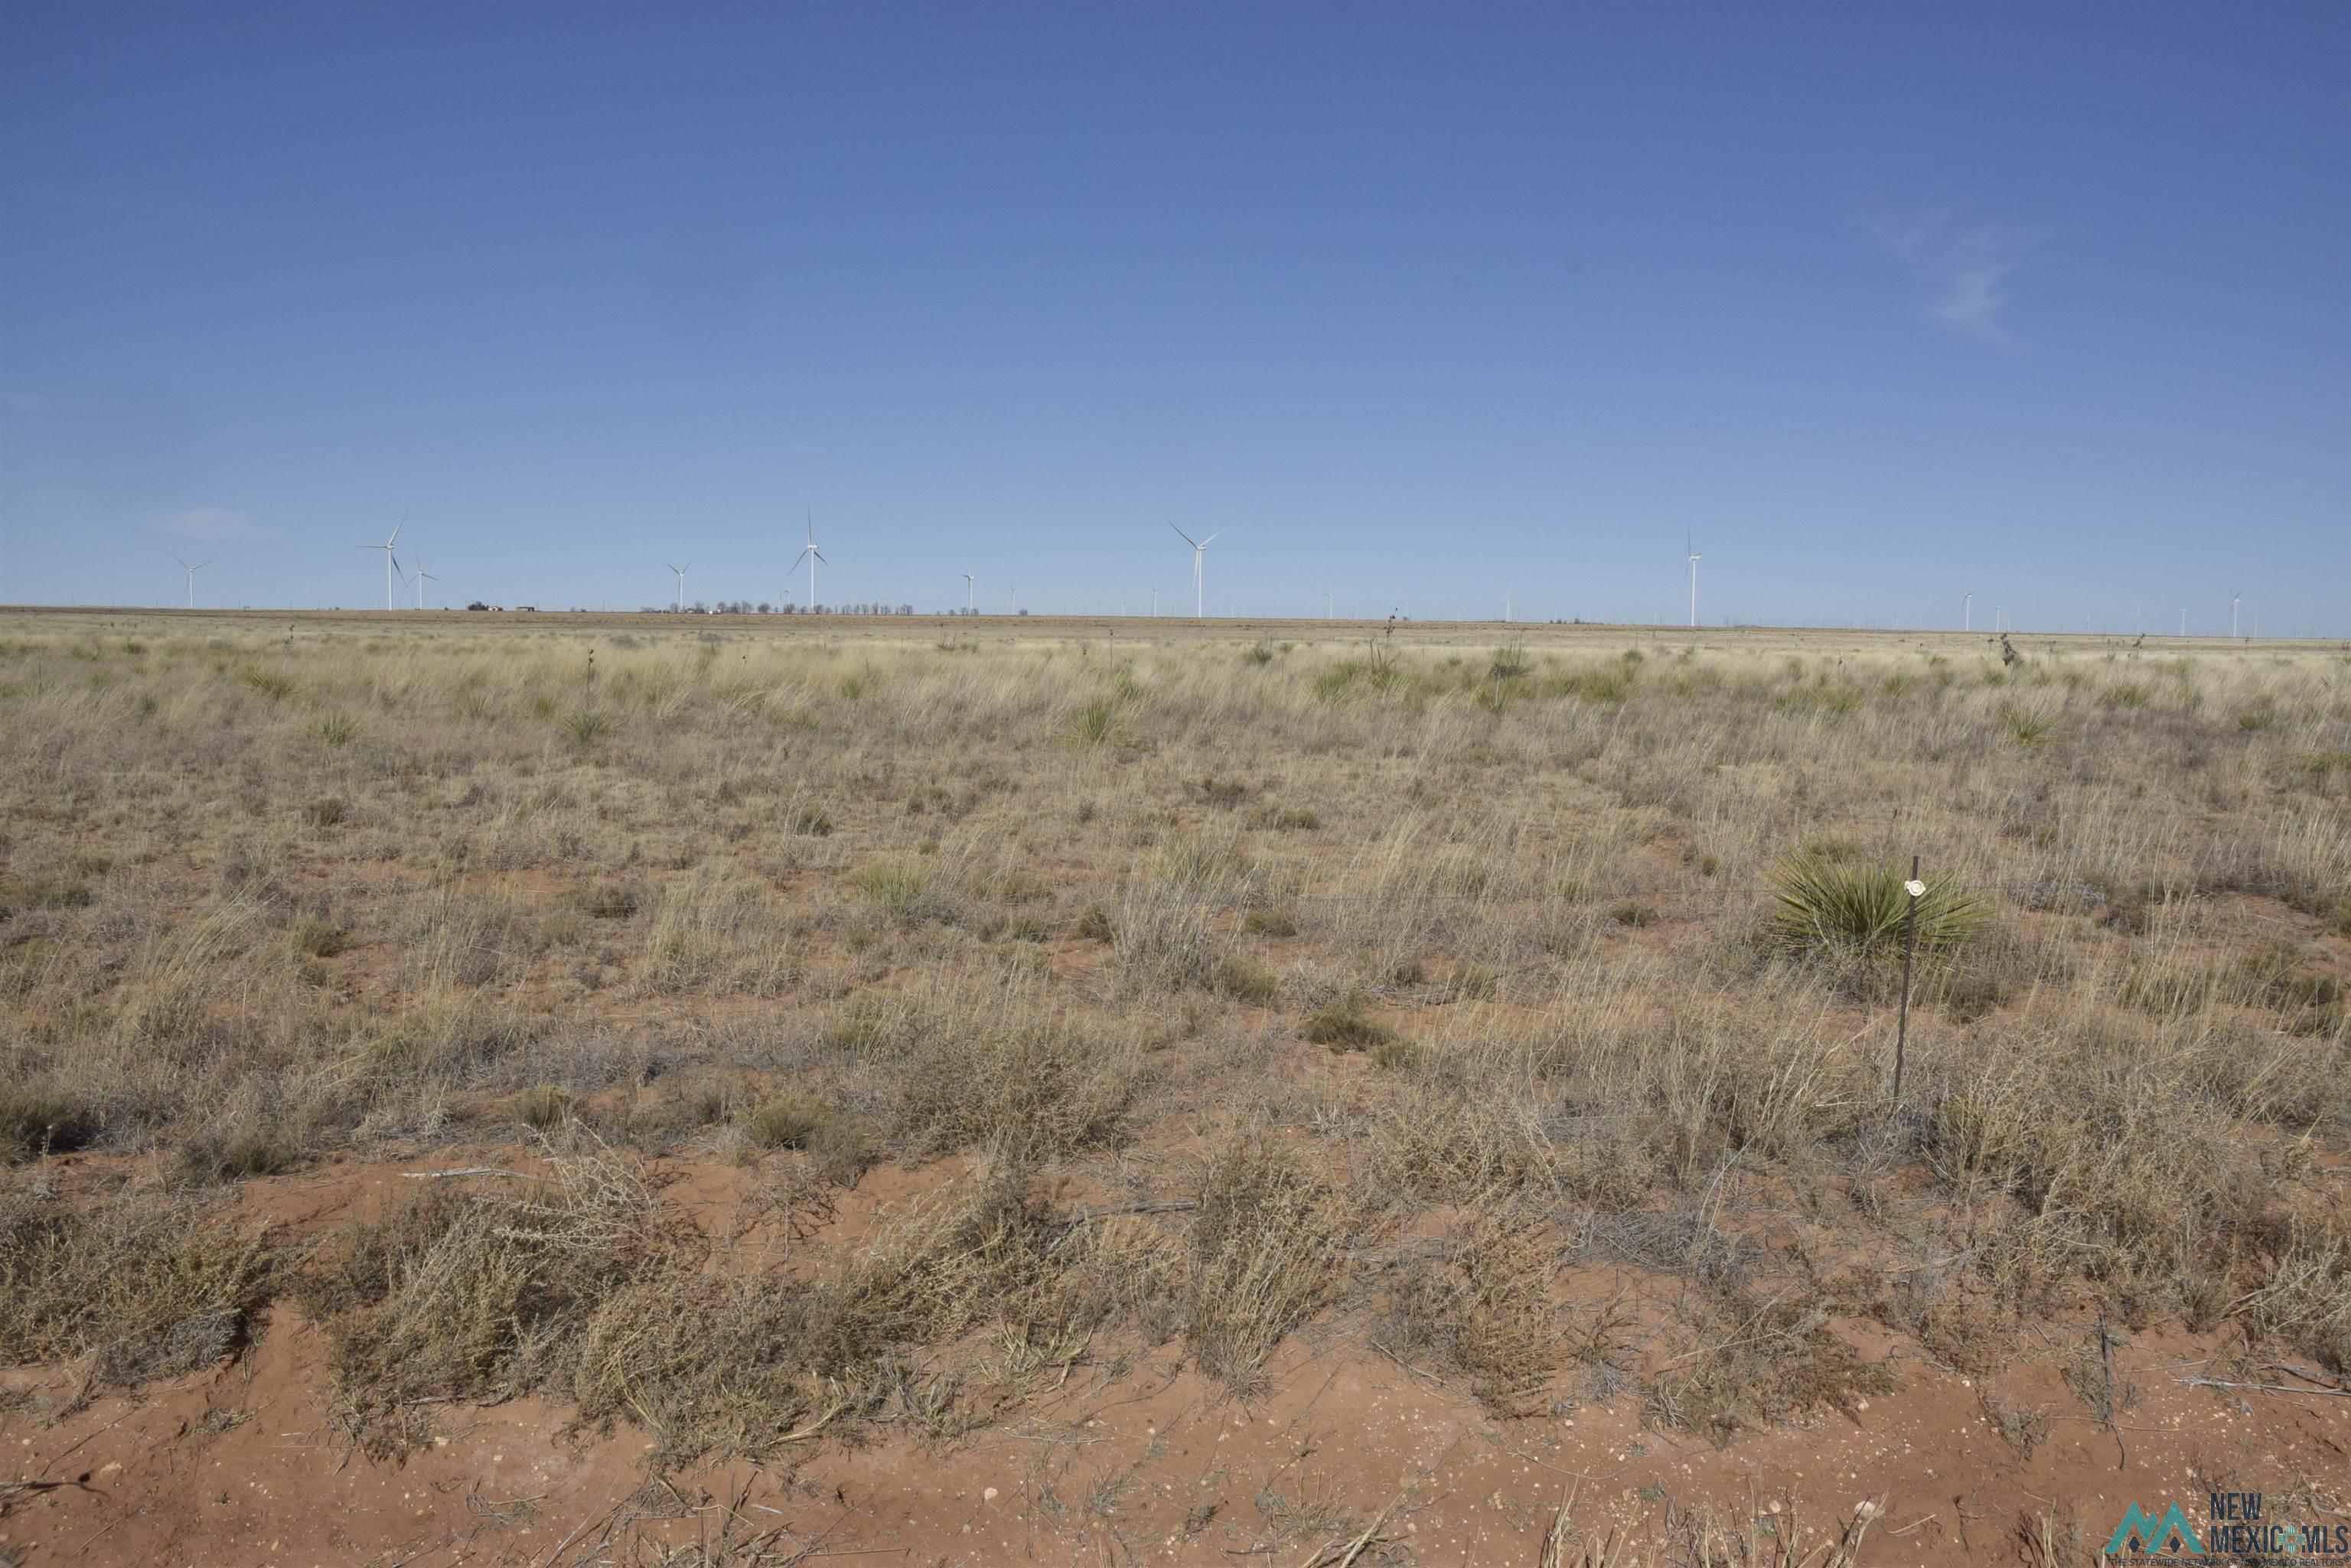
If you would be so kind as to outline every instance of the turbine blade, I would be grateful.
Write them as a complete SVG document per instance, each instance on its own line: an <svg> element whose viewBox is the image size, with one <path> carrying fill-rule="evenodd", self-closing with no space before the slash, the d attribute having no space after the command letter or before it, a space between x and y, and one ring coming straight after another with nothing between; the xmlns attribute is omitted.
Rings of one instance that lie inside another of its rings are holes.
<svg viewBox="0 0 2351 1568"><path fill-rule="evenodd" d="M396 544L397 535L404 526L405 519L404 515L402 520L395 528L391 537L386 543L386 548L390 549L392 545Z"/></svg>
<svg viewBox="0 0 2351 1568"><path fill-rule="evenodd" d="M1221 536L1221 528L1200 541L1199 548L1204 549L1217 538Z"/></svg>
<svg viewBox="0 0 2351 1568"><path fill-rule="evenodd" d="M188 570L187 563L183 560L174 555L169 558L174 559L175 563L182 565L184 570Z"/></svg>
<svg viewBox="0 0 2351 1568"><path fill-rule="evenodd" d="M1171 520L1169 525L1174 531L1177 532L1179 537L1185 539L1186 543L1193 546L1196 549L1199 548L1197 542L1194 540L1181 529L1174 525Z"/></svg>
<svg viewBox="0 0 2351 1568"><path fill-rule="evenodd" d="M190 570L203 570L214 562L210 560L199 564Z"/></svg>

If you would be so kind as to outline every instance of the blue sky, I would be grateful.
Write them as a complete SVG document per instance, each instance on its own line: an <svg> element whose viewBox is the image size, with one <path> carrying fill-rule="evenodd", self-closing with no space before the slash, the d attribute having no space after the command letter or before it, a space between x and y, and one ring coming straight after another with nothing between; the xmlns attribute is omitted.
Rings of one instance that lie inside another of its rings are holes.
<svg viewBox="0 0 2351 1568"><path fill-rule="evenodd" d="M399 520L445 596L632 608L672 596L663 559L693 560L692 596L780 599L813 505L829 600L960 604L968 570L984 607L1114 613L1188 596L1188 552L1166 524L1208 533L1212 610L1340 613L1679 621L1684 528L1695 530L1705 621L1956 624L1964 591L2024 626L2225 630L2231 587L2265 632L2351 634L2351 7L2339 5L57 5L0 6L0 601L178 603L186 556L207 604L380 606L381 560L350 548Z"/></svg>

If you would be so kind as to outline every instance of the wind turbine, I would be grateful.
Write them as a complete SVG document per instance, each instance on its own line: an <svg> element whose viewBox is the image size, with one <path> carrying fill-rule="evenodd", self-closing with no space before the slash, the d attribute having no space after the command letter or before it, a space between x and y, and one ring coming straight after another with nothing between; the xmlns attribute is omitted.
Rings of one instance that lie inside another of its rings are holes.
<svg viewBox="0 0 2351 1568"><path fill-rule="evenodd" d="M976 613L976 584L974 575L968 572L962 574L967 581L967 613Z"/></svg>
<svg viewBox="0 0 2351 1568"><path fill-rule="evenodd" d="M1694 549L1694 539L1686 528L1686 550L1689 577L1689 627L1696 629L1698 566L1700 557Z"/></svg>
<svg viewBox="0 0 2351 1568"><path fill-rule="evenodd" d="M171 558L182 566L186 575L187 599L187 608L191 610L194 609L193 591L193 580L194 572L214 563L208 561L191 565L174 555Z"/></svg>
<svg viewBox="0 0 2351 1568"><path fill-rule="evenodd" d="M404 515L402 522L395 527L388 539L381 544L363 544L354 548L383 550L385 554L387 599L387 611L396 610L396 581L401 574L397 566L394 547L398 534L404 526Z"/></svg>
<svg viewBox="0 0 2351 1568"><path fill-rule="evenodd" d="M683 612L684 609L684 586L685 576L691 566L690 560L684 568L672 563L664 562L665 567L676 575L677 584L676 608L678 612Z"/></svg>
<svg viewBox="0 0 2351 1568"><path fill-rule="evenodd" d="M424 582L440 580L423 570L420 554L416 559L418 565L413 578L417 587L417 609L422 612L425 607Z"/></svg>
<svg viewBox="0 0 2351 1568"><path fill-rule="evenodd" d="M2230 635L2232 640L2239 636L2239 621L2238 607L2241 596L2240 591L2231 590L2231 629Z"/></svg>
<svg viewBox="0 0 2351 1568"><path fill-rule="evenodd" d="M809 608L813 612L817 604L817 568L820 561L829 564L813 541L812 506L808 512L807 543L799 558L796 558L795 567L802 558L808 560L810 578Z"/></svg>
<svg viewBox="0 0 2351 1568"><path fill-rule="evenodd" d="M1963 632L1971 632L1971 610L1972 593L1969 592L1963 595Z"/></svg>
<svg viewBox="0 0 2351 1568"><path fill-rule="evenodd" d="M1196 619L1204 617L1203 568L1205 550L1214 538L1220 536L1221 530L1196 542L1170 521L1170 527L1192 548L1194 554L1193 571L1196 592Z"/></svg>

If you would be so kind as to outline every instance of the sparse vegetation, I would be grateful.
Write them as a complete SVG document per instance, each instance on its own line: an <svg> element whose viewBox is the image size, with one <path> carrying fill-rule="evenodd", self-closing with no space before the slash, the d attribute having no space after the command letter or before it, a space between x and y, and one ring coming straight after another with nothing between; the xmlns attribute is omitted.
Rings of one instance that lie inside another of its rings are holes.
<svg viewBox="0 0 2351 1568"><path fill-rule="evenodd" d="M1385 1354L1500 1416L1602 1400L1718 1442L1876 1397L1923 1365L1999 1368L2022 1335L2093 1309L2351 1371L2351 1213L2339 1172L2351 1118L2349 695L2331 658L2206 653L2180 665L2032 646L2015 666L1826 635L1690 649L1541 627L1502 647L1397 636L1226 644L1209 660L1173 639L1071 644L909 628L903 642L791 629L715 644L664 630L353 638L340 623L119 627L23 616L0 649L0 1354L137 1381L235 1354L270 1297L296 1300L329 1339L340 1428L379 1454L427 1443L464 1403L533 1392L595 1424L636 1424L664 1460L897 1431L932 1439L1034 1416L1040 1390L1125 1377L1147 1353L1252 1391L1301 1333L1334 1355ZM314 1181L462 1144L455 1178L391 1182L395 1201L274 1237L225 1219L228 1184ZM1882 1092L1912 852L1925 862L1904 1107ZM1641 1312L1575 1297L1564 1281L1593 1262L1646 1289ZM741 1198L669 1201L663 1179L714 1166ZM1983 1415L2020 1450L2043 1440L2028 1411Z"/></svg>

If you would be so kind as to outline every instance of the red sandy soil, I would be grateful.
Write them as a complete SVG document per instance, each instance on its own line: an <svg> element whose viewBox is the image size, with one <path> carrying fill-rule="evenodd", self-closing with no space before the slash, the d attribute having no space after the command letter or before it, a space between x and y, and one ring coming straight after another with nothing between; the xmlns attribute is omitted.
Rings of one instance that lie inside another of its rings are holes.
<svg viewBox="0 0 2351 1568"><path fill-rule="evenodd" d="M715 1463L649 1486L642 1435L569 1435L562 1414L534 1401L451 1411L442 1440L402 1464L371 1463L339 1439L324 1417L320 1336L283 1311L248 1361L127 1399L106 1399L57 1426L5 1427L15 1472L43 1490L16 1496L0 1521L0 1548L20 1563L235 1565L541 1564L657 1561L649 1546L715 1540L729 1519L788 1559L795 1546L926 1564L1303 1562L1324 1542L1344 1542L1384 1510L1384 1561L1429 1564L1536 1563L1554 1510L1564 1504L1583 1541L1664 1542L1671 1517L1698 1511L1736 1530L1754 1516L1783 1521L1799 1548L1824 1546L1874 1504L1861 1562L1923 1564L2032 1560L2027 1538L2068 1529L2095 1550L2129 1503L2181 1500L2198 1519L2210 1488L2285 1494L2314 1482L2337 1508L2351 1479L2351 1414L2341 1398L2205 1390L2175 1382L2200 1348L2186 1337L2142 1337L2116 1369L2144 1390L2116 1435L2095 1428L2051 1371L2007 1378L2009 1396L2051 1409L2055 1431L2027 1462L1991 1431L1964 1380L1913 1366L1901 1391L1844 1417L1761 1435L1722 1449L1644 1429L1631 1398L1562 1418L1495 1424L1466 1401L1384 1361L1296 1345L1281 1357L1270 1397L1243 1406L1158 1354L1114 1383L1074 1385L1012 1423L936 1450L893 1442L853 1451L820 1447L792 1467Z"/></svg>
<svg viewBox="0 0 2351 1568"><path fill-rule="evenodd" d="M2351 1396L2189 1385L2224 1372L2222 1337L2172 1330L2127 1335L2114 1352L2114 1384L2137 1392L2118 1413L2119 1431L2101 1427L2029 1333L1994 1383L2001 1406L2046 1415L2048 1437L2027 1458L1994 1430L1974 1382L1895 1347L1875 1324L1838 1322L1865 1356L1894 1353L1899 1390L1847 1413L1713 1445L1644 1426L1637 1396L1498 1422L1465 1396L1357 1341L1321 1331L1293 1338L1271 1366L1270 1392L1246 1403L1185 1367L1176 1348L1099 1352L1060 1385L1012 1409L998 1424L944 1445L887 1436L862 1448L821 1437L768 1465L715 1461L663 1477L642 1431L577 1432L561 1407L449 1406L434 1443L400 1463L372 1461L350 1444L329 1411L323 1334L281 1304L241 1359L52 1418L76 1391L67 1368L7 1377L0 1467L0 1563L155 1564L158 1568L534 1567L661 1562L661 1549L708 1543L716 1561L1283 1565L1338 1558L1376 1520L1360 1563L1536 1564L1558 1511L1575 1531L1567 1560L1601 1546L1636 1552L1679 1543L1667 1561L1688 1562L1694 1519L1760 1548L1753 1561L1819 1553L1865 1523L1858 1561L1870 1564L2089 1562L2132 1502L2202 1520L2208 1490L2262 1491L2269 1518L2351 1524ZM378 1210L410 1185L393 1166L342 1166L247 1186L245 1207L297 1231ZM740 1167L672 1167L664 1198L724 1222L754 1180ZM763 1542L768 1557L715 1555L718 1541ZM1601 1271L1569 1283L1595 1293L1628 1282ZM841 1221L884 1198L867 1190L845 1196ZM2250 1375L2281 1388L2308 1388L2289 1370Z"/></svg>

